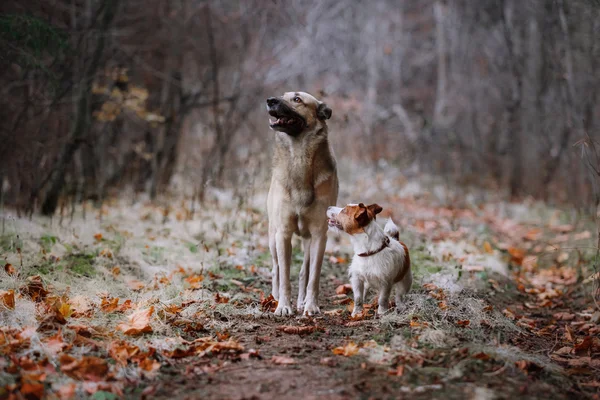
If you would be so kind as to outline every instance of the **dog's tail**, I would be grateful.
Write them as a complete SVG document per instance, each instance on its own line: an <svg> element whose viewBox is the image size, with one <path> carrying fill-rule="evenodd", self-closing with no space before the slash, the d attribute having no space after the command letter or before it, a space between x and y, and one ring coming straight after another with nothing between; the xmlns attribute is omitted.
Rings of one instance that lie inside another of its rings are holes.
<svg viewBox="0 0 600 400"><path fill-rule="evenodd" d="M399 241L399 230L395 223L393 221L391 217L390 217L387 222L384 228L384 232L389 236L391 237L397 241Z"/></svg>

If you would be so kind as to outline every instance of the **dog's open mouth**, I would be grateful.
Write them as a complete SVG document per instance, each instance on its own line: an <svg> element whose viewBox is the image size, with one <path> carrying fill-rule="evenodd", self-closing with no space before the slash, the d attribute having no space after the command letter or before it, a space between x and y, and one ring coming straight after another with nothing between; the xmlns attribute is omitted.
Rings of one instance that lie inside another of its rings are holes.
<svg viewBox="0 0 600 400"><path fill-rule="evenodd" d="M271 128L281 127L300 128L304 127L304 121L301 119L294 116L284 115L273 110L269 111L269 113L271 116L275 117L275 120L269 118L269 123Z"/></svg>
<svg viewBox="0 0 600 400"><path fill-rule="evenodd" d="M329 227L334 228L341 230L343 230L341 224L339 224L337 220L332 218L328 218L327 220L328 224Z"/></svg>

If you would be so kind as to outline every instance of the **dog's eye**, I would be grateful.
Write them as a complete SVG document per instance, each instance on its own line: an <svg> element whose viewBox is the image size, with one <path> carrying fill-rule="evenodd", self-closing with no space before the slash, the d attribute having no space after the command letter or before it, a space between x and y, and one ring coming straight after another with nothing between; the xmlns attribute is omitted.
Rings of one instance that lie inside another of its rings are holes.
<svg viewBox="0 0 600 400"><path fill-rule="evenodd" d="M297 103L301 103L302 101L300 97L298 96L297 96L293 98L293 101Z"/></svg>

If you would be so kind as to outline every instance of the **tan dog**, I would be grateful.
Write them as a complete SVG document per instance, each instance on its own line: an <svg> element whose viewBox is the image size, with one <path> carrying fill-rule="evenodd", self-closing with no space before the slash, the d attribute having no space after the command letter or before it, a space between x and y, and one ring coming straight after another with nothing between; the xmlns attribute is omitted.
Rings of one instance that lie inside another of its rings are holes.
<svg viewBox="0 0 600 400"><path fill-rule="evenodd" d="M328 229L326 213L328 206L337 202L338 182L335 158L328 142L328 130L325 121L331 117L331 109L311 95L303 92L287 92L283 96L267 98L267 110L274 120L270 119L270 128L276 132L275 137L272 178L267 203L269 226L269 245L273 261L272 280L272 294L279 301L275 314L281 316L292 315L290 273L292 249L291 242L294 233L302 237L304 258L299 277L298 311L311 315L321 312L318 306L319 282Z"/></svg>

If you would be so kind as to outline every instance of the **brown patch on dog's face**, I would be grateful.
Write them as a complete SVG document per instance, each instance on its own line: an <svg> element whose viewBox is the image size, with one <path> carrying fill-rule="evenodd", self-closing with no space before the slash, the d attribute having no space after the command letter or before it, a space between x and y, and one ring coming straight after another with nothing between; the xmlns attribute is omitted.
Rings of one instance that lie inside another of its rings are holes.
<svg viewBox="0 0 600 400"><path fill-rule="evenodd" d="M376 215L382 211L382 207L376 204L366 206L362 203L357 204L349 204L338 213L329 217L328 224L333 227L342 230L348 234L353 235L364 232L364 227L376 219Z"/></svg>
<svg viewBox="0 0 600 400"><path fill-rule="evenodd" d="M270 127L274 130L284 132L292 136L296 136L304 131L312 131L320 125L324 125L326 120L331 117L331 109L311 95L304 92L286 92L282 97L272 97L267 100L267 108L270 115L276 118L275 120L270 119Z"/></svg>

